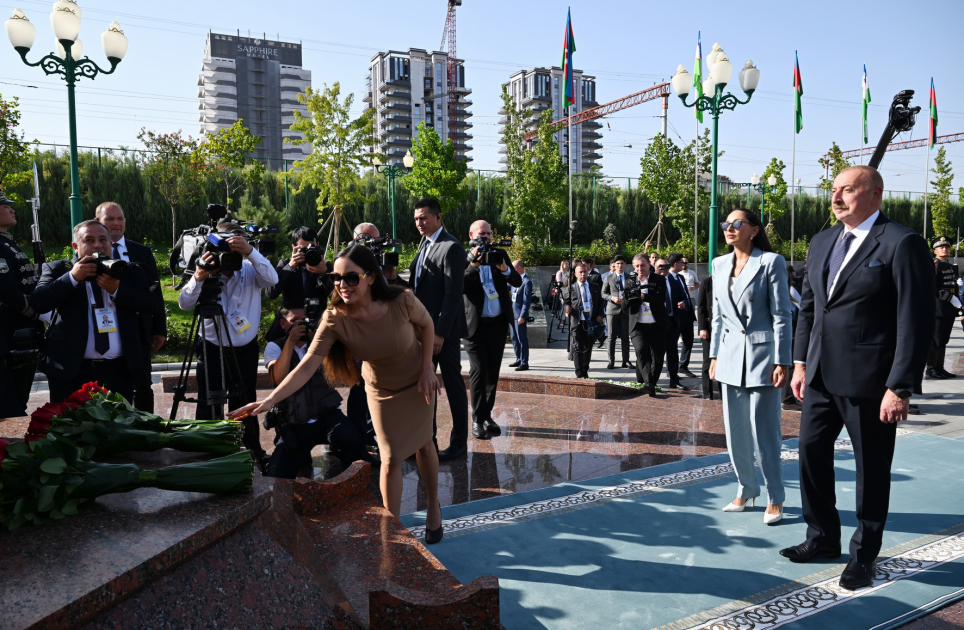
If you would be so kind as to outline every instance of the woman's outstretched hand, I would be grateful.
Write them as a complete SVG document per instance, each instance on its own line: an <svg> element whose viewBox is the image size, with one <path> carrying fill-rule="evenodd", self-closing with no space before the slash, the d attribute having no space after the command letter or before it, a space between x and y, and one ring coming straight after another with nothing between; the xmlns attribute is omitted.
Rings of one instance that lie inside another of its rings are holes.
<svg viewBox="0 0 964 630"><path fill-rule="evenodd" d="M271 408L272 404L266 404L267 400L250 403L240 408L230 411L226 414L229 419L240 419L248 416L261 414L266 412Z"/></svg>
<svg viewBox="0 0 964 630"><path fill-rule="evenodd" d="M436 393L441 386L434 368L424 368L418 384L418 391L424 395L427 404L432 404Z"/></svg>

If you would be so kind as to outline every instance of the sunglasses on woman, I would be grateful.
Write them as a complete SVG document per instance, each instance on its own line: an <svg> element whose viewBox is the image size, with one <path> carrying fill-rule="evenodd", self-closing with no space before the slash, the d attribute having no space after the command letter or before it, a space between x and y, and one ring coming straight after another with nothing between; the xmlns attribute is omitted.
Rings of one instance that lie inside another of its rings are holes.
<svg viewBox="0 0 964 630"><path fill-rule="evenodd" d="M736 220L732 222L722 222L720 225L724 232L728 230L731 226L734 230L738 231L747 223L743 220Z"/></svg>
<svg viewBox="0 0 964 630"><path fill-rule="evenodd" d="M367 277L371 273L367 273L360 275L356 272L349 272L349 273L342 275L334 273L329 274L329 277L333 284L338 284L343 283L350 287L354 287L358 285L361 279Z"/></svg>

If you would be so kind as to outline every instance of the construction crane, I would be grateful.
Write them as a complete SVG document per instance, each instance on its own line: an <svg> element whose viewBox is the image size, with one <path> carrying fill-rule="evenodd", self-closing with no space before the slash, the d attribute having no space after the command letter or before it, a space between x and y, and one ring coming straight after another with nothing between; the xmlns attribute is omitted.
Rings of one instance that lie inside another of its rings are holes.
<svg viewBox="0 0 964 630"><path fill-rule="evenodd" d="M927 146L929 142L929 138L925 137L921 139L890 144L885 151L890 151L914 148ZM870 146L860 149L843 152L841 157L848 160L864 155L871 155L875 150L876 146ZM944 144L964 141L964 133L959 133L935 137L935 144ZM829 154L824 154L824 159L829 158Z"/></svg>
<svg viewBox="0 0 964 630"><path fill-rule="evenodd" d="M667 120L666 115L668 108L668 98L670 94L670 82L659 84L647 89L583 111L568 117L554 121L549 125L551 129L560 129L569 125L570 121L574 125L605 116L630 107L658 98L663 98L663 134L666 134ZM537 135L539 130L531 130L524 135L527 146L531 146L531 142Z"/></svg>
<svg viewBox="0 0 964 630"><path fill-rule="evenodd" d="M452 143L456 142L456 132L458 127L452 123L458 116L457 105L458 95L456 91L458 84L458 71L456 37L456 8L462 5L462 0L447 0L447 9L445 25L439 50L447 52L447 93L451 94L447 101L448 121L448 136Z"/></svg>

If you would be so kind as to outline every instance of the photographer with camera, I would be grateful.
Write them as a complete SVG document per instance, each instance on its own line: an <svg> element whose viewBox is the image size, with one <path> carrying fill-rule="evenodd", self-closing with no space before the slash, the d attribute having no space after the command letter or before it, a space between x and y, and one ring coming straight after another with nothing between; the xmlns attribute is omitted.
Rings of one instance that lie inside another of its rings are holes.
<svg viewBox="0 0 964 630"><path fill-rule="evenodd" d="M625 293L630 325L630 338L636 354L636 380L641 384L645 383L647 392L650 397L656 397L656 384L661 372L665 353L665 343L666 331L670 326L669 316L666 309L666 279L653 269L645 253L637 253L632 260L634 272L627 279Z"/></svg>
<svg viewBox="0 0 964 630"><path fill-rule="evenodd" d="M280 295L284 304L304 304L305 298L318 298L326 305L333 286L328 278L329 268L323 258L324 253L317 241L317 233L307 226L300 226L290 232L291 257L279 261L277 265L277 283L266 290L268 298L277 299ZM268 339L280 337L282 331L273 327Z"/></svg>
<svg viewBox="0 0 964 630"><path fill-rule="evenodd" d="M398 252L385 252L384 249L403 245L400 241L380 237L379 229L372 223L365 222L357 225L354 230L354 241L371 249L376 256L386 281L390 285L404 287L409 287L408 283L397 274L397 268L399 261Z"/></svg>
<svg viewBox="0 0 964 630"><path fill-rule="evenodd" d="M152 317L164 308L160 292L143 270L124 261L111 259L111 237L107 227L95 220L87 220L74 226L72 246L76 254L72 261L59 260L44 264L41 277L31 297L31 303L37 312L44 313L55 310L47 336L48 343L40 364L40 370L47 375L51 402L61 402L86 382L95 381L132 402L135 385L142 376L146 360L140 324L141 318Z"/></svg>
<svg viewBox="0 0 964 630"><path fill-rule="evenodd" d="M29 298L37 282L36 269L27 256L17 246L8 230L17 223L13 202L0 192L0 380L0 418L24 416L37 364L43 337L44 327L37 320Z"/></svg>
<svg viewBox="0 0 964 630"><path fill-rule="evenodd" d="M501 435L501 430L491 417L495 399L508 329L515 319L509 286L519 288L522 284L522 278L514 268L505 250L498 248L511 245L511 241L492 243L492 229L486 221L479 220L470 225L469 235L470 239L463 288L464 304L468 333L464 343L470 364L470 386L473 422L472 436L482 440Z"/></svg>
<svg viewBox="0 0 964 630"><path fill-rule="evenodd" d="M199 397L203 399L212 387L218 389L222 380L222 365L226 365L233 380L241 383L242 391L232 391L230 405L235 408L255 400L259 352L257 334L261 316L261 290L274 286L278 281L278 275L270 263L245 237L241 226L234 222L222 222L217 225L217 232L234 234L222 242L228 251L206 252L198 259L194 273L184 286L178 298L180 309L187 311L193 310L201 300L209 300L220 305L226 317L226 325L219 330L213 320L205 319L196 344L197 368L197 382ZM195 419L213 419L214 409L209 405L198 402ZM257 424L251 423L245 428L245 444L256 447ZM235 264L238 257L246 257L239 265ZM229 260L231 269L224 267ZM233 373L236 365L239 373Z"/></svg>
<svg viewBox="0 0 964 630"><path fill-rule="evenodd" d="M319 368L297 392L275 405L265 416L264 424L266 429L276 429L276 447L267 464L267 476L294 479L302 466L310 465L312 447L327 443L346 469L357 459L377 463L365 448L365 436L341 411L342 398L326 380L323 369ZM308 342L320 321L306 322L304 308L281 308L281 325L287 337L267 343L264 358L272 384L277 387L304 359Z"/></svg>
<svg viewBox="0 0 964 630"><path fill-rule="evenodd" d="M588 265L581 260L574 263L575 280L564 292L565 313L570 319L569 356L573 360L577 378L588 378L593 343L604 335L603 326L604 303L599 285L590 281Z"/></svg>

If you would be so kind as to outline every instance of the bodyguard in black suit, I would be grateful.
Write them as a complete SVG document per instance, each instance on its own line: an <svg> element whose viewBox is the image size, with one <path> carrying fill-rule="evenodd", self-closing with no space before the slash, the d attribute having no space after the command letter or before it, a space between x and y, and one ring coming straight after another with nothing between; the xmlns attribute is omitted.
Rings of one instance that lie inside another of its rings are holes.
<svg viewBox="0 0 964 630"><path fill-rule="evenodd" d="M442 227L442 213L437 199L426 198L415 202L414 213L416 226L423 238L418 251L410 267L410 280L415 294L432 316L435 327L435 344L433 350L433 363L440 369L453 420L453 427L449 447L439 452L440 460L452 459L466 452L468 429L468 399L461 371L461 339L468 335L464 305L462 301L466 263L466 254L462 244Z"/></svg>
<svg viewBox="0 0 964 630"><path fill-rule="evenodd" d="M665 345L666 349L666 365L669 378L669 387L683 391L687 390L686 386L682 385L679 380L679 360L678 343L682 332L688 325L691 329L696 316L690 310L688 293L683 283L676 279L670 271L671 266L666 259L657 259L656 272L665 278L667 290L665 300L665 305L669 319L669 326L666 331ZM684 308L679 308L681 302Z"/></svg>
<svg viewBox="0 0 964 630"><path fill-rule="evenodd" d="M95 253L110 256L111 241L107 228L97 221L91 220L75 225L72 245L76 254L74 261L56 261L44 264L41 278L32 296L32 304L38 312L55 311L48 333L46 349L39 368L48 378L51 402L60 402L85 383L94 381L132 401L136 379L140 377L145 365L144 346L139 324L141 316L152 316L162 308L159 292L150 290L152 284L146 273L132 264L123 279L117 280L103 274L97 276L97 267L88 256Z"/></svg>
<svg viewBox="0 0 964 630"><path fill-rule="evenodd" d="M113 259L124 260L140 267L147 275L152 285L158 286L154 289L160 297L160 279L155 257L148 246L125 239L126 219L123 208L117 202L104 202L98 206L95 212L95 218L107 227L112 241L110 254ZM151 373L151 355L162 347L167 337L166 314L162 300L162 308L152 315L143 314L140 319L140 333L143 345L142 352L144 366L137 376L132 404L139 410L154 412L154 400Z"/></svg>
<svg viewBox="0 0 964 630"><path fill-rule="evenodd" d="M648 395L655 397L657 381L661 372L665 353L665 342L666 332L670 327L670 318L666 309L665 299L666 289L665 278L653 270L645 253L637 253L633 259L633 267L637 277L643 285L641 291L641 299L628 300L627 307L629 315L630 338L636 353L636 368L637 382L646 383Z"/></svg>
<svg viewBox="0 0 964 630"><path fill-rule="evenodd" d="M708 275L701 283L697 299L697 318L698 328L703 350L702 383L702 398L714 400L714 389L718 389L722 398L721 385L710 378L709 371L710 361L709 357L712 337L712 314L713 294L712 275Z"/></svg>
<svg viewBox="0 0 964 630"><path fill-rule="evenodd" d="M587 264L578 260L574 265L575 278L563 293L563 301L570 328L569 347L570 356L574 362L576 378L588 378L588 374L591 357L593 340L587 333L588 326L594 323L603 323L604 304L598 284L589 281Z"/></svg>
<svg viewBox="0 0 964 630"><path fill-rule="evenodd" d="M696 321L695 306L690 295L685 276L681 273L685 266L683 254L677 252L669 254L667 261L670 266L670 270L666 277L677 324L679 328L679 339L682 343L683 347L674 370L674 378L681 376L694 377L689 370L689 365L694 339L694 331L693 326ZM672 354L675 361L676 355L676 343L674 340Z"/></svg>
<svg viewBox="0 0 964 630"><path fill-rule="evenodd" d="M615 346L617 334L621 340L622 352L622 367L627 368L631 367L629 360L630 313L623 296L626 276L625 269L625 256L617 255L611 262L615 269L607 275L601 286L601 295L605 303L605 311L609 336L608 354L609 358L608 369L613 369L615 364Z"/></svg>
<svg viewBox="0 0 964 630"><path fill-rule="evenodd" d="M852 441L857 467L856 498L857 529L850 542L850 560L840 579L841 587L852 590L871 584L888 514L891 466L898 422L907 418L909 397L919 391L934 327L933 267L925 241L915 232L889 220L879 211L884 182L876 170L865 165L844 169L833 182L832 209L840 224L813 237L810 249L794 348L795 369L792 381L793 394L803 402L800 436L800 480L803 514L808 526L806 542L779 552L794 562L806 562L817 556L840 556L840 519L835 504L833 457L834 441L845 426Z"/></svg>
<svg viewBox="0 0 964 630"><path fill-rule="evenodd" d="M470 363L470 388L473 413L473 436L480 440L501 435L501 430L491 417L491 412L494 405L502 359L509 327L514 320L510 287L521 287L522 278L511 265L508 255L503 250L496 250L502 259L498 265L488 266L480 264L477 246L468 253L464 282L464 304L468 334L465 340L465 347ZM469 233L470 239L492 239L492 230L488 223L480 220L473 223Z"/></svg>

